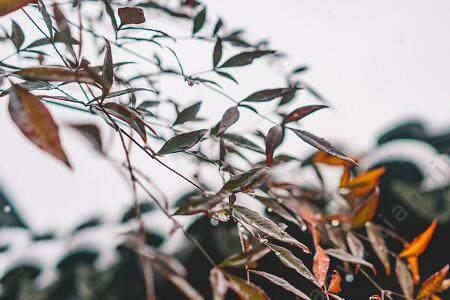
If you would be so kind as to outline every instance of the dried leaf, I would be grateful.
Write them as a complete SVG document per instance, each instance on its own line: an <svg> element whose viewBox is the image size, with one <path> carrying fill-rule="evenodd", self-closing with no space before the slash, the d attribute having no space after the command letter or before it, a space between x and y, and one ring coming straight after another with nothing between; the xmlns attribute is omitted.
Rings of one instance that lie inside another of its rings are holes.
<svg viewBox="0 0 450 300"><path fill-rule="evenodd" d="M194 18L193 23L193 29L192 33L193 35L199 31L200 31L204 24L205 24L207 11L205 6Z"/></svg>
<svg viewBox="0 0 450 300"><path fill-rule="evenodd" d="M35 0L3 0L1 1L0 2L0 16L3 16L15 11L31 3L35 3L37 1Z"/></svg>
<svg viewBox="0 0 450 300"><path fill-rule="evenodd" d="M288 234L273 221L261 215L257 212L241 206L233 205L233 212L236 216L238 220L244 223L253 227L271 237L278 240L298 247L308 254L311 251L302 243L298 241Z"/></svg>
<svg viewBox="0 0 450 300"><path fill-rule="evenodd" d="M365 252L364 246L360 240L356 235L351 232L348 232L346 236L347 243L349 247L351 253L355 256L362 258L364 257L364 250Z"/></svg>
<svg viewBox="0 0 450 300"><path fill-rule="evenodd" d="M201 141L201 140L208 130L206 129L198 130L180 134L173 137L166 142L161 148L158 152L158 154L163 155L180 152L187 150L191 148Z"/></svg>
<svg viewBox="0 0 450 300"><path fill-rule="evenodd" d="M234 67L238 67L248 65L252 63L254 59L256 59L264 56L270 54L274 54L275 52L276 51L266 50L254 50L256 51L244 52L240 53L230 58L223 63L219 68Z"/></svg>
<svg viewBox="0 0 450 300"><path fill-rule="evenodd" d="M266 152L266 166L271 167L273 163L273 157L275 149L282 143L283 139L283 129L281 126L278 125L271 127L266 137L265 136Z"/></svg>
<svg viewBox="0 0 450 300"><path fill-rule="evenodd" d="M345 197L352 199L360 197L366 196L374 190L385 171L385 167L381 167L365 172L355 177L347 184L341 187L341 188L346 190Z"/></svg>
<svg viewBox="0 0 450 300"><path fill-rule="evenodd" d="M316 251L313 260L313 272L320 286L323 287L325 283L328 272L330 262L330 258L326 252L320 245L316 243L315 248Z"/></svg>
<svg viewBox="0 0 450 300"><path fill-rule="evenodd" d="M123 27L124 25L135 24L140 24L145 23L146 19L142 8L134 7L123 7L118 9L118 14L121 21L120 27Z"/></svg>
<svg viewBox="0 0 450 300"><path fill-rule="evenodd" d="M372 220L375 215L378 205L380 192L378 187L376 187L373 193L367 199L362 202L355 208L352 219L352 226L351 224L352 229L361 227L368 222Z"/></svg>
<svg viewBox="0 0 450 300"><path fill-rule="evenodd" d="M259 287L245 280L230 274L224 272L229 282L229 287L238 295L239 299L244 300L268 300L270 299L264 291Z"/></svg>
<svg viewBox="0 0 450 300"><path fill-rule="evenodd" d="M43 150L50 154L64 163L69 167L71 166L61 144L58 131L58 127L54 121L50 113L38 97L18 86L14 86L10 93L10 97L8 109L11 117L13 121L27 138L33 143Z"/></svg>
<svg viewBox="0 0 450 300"><path fill-rule="evenodd" d="M396 261L396 266L395 270L398 281L404 295L408 298L413 298L414 288L414 284L412 276L406 265L402 260L398 258Z"/></svg>
<svg viewBox="0 0 450 300"><path fill-rule="evenodd" d="M288 123L297 121L305 117L314 112L324 108L328 108L328 106L324 105L311 105L302 107L296 109L290 113L284 118L282 123L283 125Z"/></svg>
<svg viewBox="0 0 450 300"><path fill-rule="evenodd" d="M449 269L449 265L448 264L445 266L426 280L425 280L420 289L416 297L418 300L426 298L432 295L440 290Z"/></svg>
<svg viewBox="0 0 450 300"><path fill-rule="evenodd" d="M106 41L105 48L106 50L104 60L102 75L102 93L104 99L107 95L108 95L113 83L114 77L114 69L112 55L110 43Z"/></svg>
<svg viewBox="0 0 450 300"><path fill-rule="evenodd" d="M60 82L77 82L91 84L101 84L101 80L92 76L93 74L89 73L86 71L76 71L64 68L56 67L29 67L13 73L27 80L57 81Z"/></svg>
<svg viewBox="0 0 450 300"><path fill-rule="evenodd" d="M292 293L298 297L298 298L306 300L311 300L311 298L307 295L301 291L296 288L284 279L269 273L258 271L251 270L250 272L265 278L275 284Z"/></svg>
<svg viewBox="0 0 450 300"><path fill-rule="evenodd" d="M368 238L371 243L372 247L375 252L377 256L383 264L386 274L390 275L391 271L388 252L386 244L383 236L379 228L371 222L368 222L365 224Z"/></svg>
<svg viewBox="0 0 450 300"><path fill-rule="evenodd" d="M238 121L240 114L238 108L235 106L232 107L226 110L219 124L219 127L217 131L216 136L220 136L231 126Z"/></svg>
<svg viewBox="0 0 450 300"><path fill-rule="evenodd" d="M196 116L200 109L202 103L200 102L198 102L188 107L183 110L178 114L177 118L173 124L173 125L177 125L182 124L189 121L195 120Z"/></svg>
<svg viewBox="0 0 450 300"><path fill-rule="evenodd" d="M283 247L268 243L266 244L276 255L284 265L294 270L302 276L313 283L319 287L321 287L320 283L318 282L316 278L304 264L301 260L294 256L291 251Z"/></svg>
<svg viewBox="0 0 450 300"><path fill-rule="evenodd" d="M437 226L437 220L434 220L427 230L426 230L412 241L409 245L405 247L403 251L399 254L399 257L403 258L404 257L414 256L418 256L423 253L426 249L434 233Z"/></svg>
<svg viewBox="0 0 450 300"><path fill-rule="evenodd" d="M341 285L342 279L338 271L334 270L333 271L332 277L328 288L328 293L337 294L341 291Z"/></svg>
<svg viewBox="0 0 450 300"><path fill-rule="evenodd" d="M360 264L368 267L372 269L375 274L375 269L373 265L365 260L359 257L350 254L346 252L341 249L327 249L326 252L330 255L342 261L351 263L356 264Z"/></svg>
<svg viewBox="0 0 450 300"><path fill-rule="evenodd" d="M322 138L316 136L304 130L292 129L295 134L304 141L314 147L331 155L339 158L352 164L353 165L357 165L357 163L340 151L333 146L328 142Z"/></svg>
<svg viewBox="0 0 450 300"><path fill-rule="evenodd" d="M222 57L222 41L220 37L218 37L215 44L213 54L213 68L215 68L219 63Z"/></svg>
<svg viewBox="0 0 450 300"><path fill-rule="evenodd" d="M241 100L241 102L265 102L270 101L298 89L299 88L277 88L275 89L266 89L255 92L245 98L245 99Z"/></svg>

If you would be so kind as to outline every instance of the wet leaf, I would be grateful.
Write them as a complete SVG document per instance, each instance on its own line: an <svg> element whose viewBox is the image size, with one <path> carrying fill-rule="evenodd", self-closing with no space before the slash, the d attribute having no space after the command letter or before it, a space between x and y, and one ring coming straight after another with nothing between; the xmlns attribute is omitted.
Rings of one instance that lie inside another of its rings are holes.
<svg viewBox="0 0 450 300"><path fill-rule="evenodd" d="M97 125L93 124L71 124L70 126L76 130L85 137L98 152L103 153L103 145L101 137L101 133L99 128Z"/></svg>
<svg viewBox="0 0 450 300"><path fill-rule="evenodd" d="M266 137L265 136L266 152L266 166L271 167L273 163L273 157L275 149L282 143L283 139L283 129L281 126L278 125L271 127Z"/></svg>
<svg viewBox="0 0 450 300"><path fill-rule="evenodd" d="M223 63L219 68L234 67L238 67L248 65L252 63L254 59L256 59L264 56L270 54L274 54L275 52L276 51L266 50L254 50L256 51L244 52L240 53L230 58Z"/></svg>
<svg viewBox="0 0 450 300"><path fill-rule="evenodd" d="M240 114L238 108L234 106L225 111L224 115L222 116L222 120L220 121L218 130L217 131L216 136L220 136L230 127L235 123L238 121Z"/></svg>
<svg viewBox="0 0 450 300"><path fill-rule="evenodd" d="M194 18L193 23L193 29L192 33L193 35L199 31L200 31L204 24L205 24L207 11L205 6Z"/></svg>
<svg viewBox="0 0 450 300"><path fill-rule="evenodd" d="M241 100L241 102L265 102L270 101L279 97L280 97L297 89L298 88L277 88L275 89L266 89L255 92L245 98L245 99Z"/></svg>
<svg viewBox="0 0 450 300"><path fill-rule="evenodd" d="M360 197L366 196L374 190L385 171L385 167L380 167L375 169L367 171L353 178L348 184L341 186L341 188L346 190L345 197L352 199Z"/></svg>
<svg viewBox="0 0 450 300"><path fill-rule="evenodd" d="M395 270L398 281L404 295L409 298L413 298L414 288L414 284L412 276L406 265L402 260L398 258L396 261L396 265Z"/></svg>
<svg viewBox="0 0 450 300"><path fill-rule="evenodd" d="M328 293L337 294L341 291L341 285L342 279L338 271L334 270L333 271L332 277L328 288Z"/></svg>
<svg viewBox="0 0 450 300"><path fill-rule="evenodd" d="M233 290L238 296L242 300L268 300L270 299L264 291L259 287L243 279L230 274L224 272L226 277L229 282L229 288Z"/></svg>
<svg viewBox="0 0 450 300"><path fill-rule="evenodd" d="M136 131L144 142L148 141L147 140L145 125L141 118L133 111L124 105L113 102L110 102L103 104L103 108L107 111L106 112L127 123L132 129Z"/></svg>
<svg viewBox="0 0 450 300"><path fill-rule="evenodd" d="M434 220L430 226L421 234L417 237L407 246L404 249L399 255L399 257L403 258L404 257L414 256L418 256L423 253L426 249L434 233L437 226L437 220Z"/></svg>
<svg viewBox="0 0 450 300"><path fill-rule="evenodd" d="M106 41L105 48L106 50L104 60L102 75L102 94L104 98L108 95L113 83L114 77L114 69L112 55L110 43Z"/></svg>
<svg viewBox="0 0 450 300"><path fill-rule="evenodd" d="M76 71L64 68L56 67L33 67L29 68L26 68L13 73L27 80L57 81L60 82L77 82L91 84L98 84L102 82L97 78L93 78L92 74L91 74L86 71Z"/></svg>
<svg viewBox="0 0 450 300"><path fill-rule="evenodd" d="M268 243L265 244L273 251L283 264L290 268L294 270L302 276L313 283L319 287L321 287L321 285L310 271L304 264L301 260L294 256L294 254L289 250L283 247Z"/></svg>
<svg viewBox="0 0 450 300"><path fill-rule="evenodd" d="M222 271L218 268L216 267L211 269L209 277L210 282L213 294L213 300L224 300L228 289L228 283L226 278Z"/></svg>
<svg viewBox="0 0 450 300"><path fill-rule="evenodd" d="M17 51L19 51L21 48L25 40L24 32L22 30L18 23L16 23L13 19L12 24L11 39Z"/></svg>
<svg viewBox="0 0 450 300"><path fill-rule="evenodd" d="M339 158L343 160L348 162L353 165L357 165L357 163L343 153L337 149L324 139L316 136L309 132L303 130L293 129L291 130L300 138L307 143L314 147L331 155Z"/></svg>
<svg viewBox="0 0 450 300"><path fill-rule="evenodd" d="M219 63L222 57L222 41L220 37L218 37L215 44L213 54L213 67L215 68Z"/></svg>
<svg viewBox="0 0 450 300"><path fill-rule="evenodd" d="M290 113L284 118L282 123L283 125L288 123L297 121L319 110L324 108L328 108L328 106L324 105L311 105L302 107L296 109Z"/></svg>
<svg viewBox="0 0 450 300"><path fill-rule="evenodd" d="M368 221L365 225L367 233L368 238L371 243L372 247L380 261L381 261L385 269L386 275L390 275L391 273L388 250L382 233L378 227L374 224Z"/></svg>
<svg viewBox="0 0 450 300"><path fill-rule="evenodd" d="M269 249L265 247L260 247L248 252L242 252L231 256L222 261L219 265L219 267L231 267L238 268L253 264L270 252L270 249Z"/></svg>
<svg viewBox="0 0 450 300"><path fill-rule="evenodd" d="M356 264L360 264L368 267L372 269L375 274L375 269L373 265L365 260L359 257L350 254L341 249L327 249L326 252L330 255L342 261L351 263Z"/></svg>
<svg viewBox="0 0 450 300"><path fill-rule="evenodd" d="M241 206L233 205L233 211L239 221L241 221L249 225L271 237L278 240L298 247L307 253L310 253L309 249L303 244L295 239L287 233L274 222L271 220L261 215L257 212Z"/></svg>
<svg viewBox="0 0 450 300"><path fill-rule="evenodd" d="M367 222L371 221L374 216L375 216L376 210L378 206L380 192L378 187L376 187L373 193L356 207L353 214L351 228L358 228L364 226Z"/></svg>
<svg viewBox="0 0 450 300"><path fill-rule="evenodd" d="M122 27L125 25L136 24L140 24L145 23L146 19L142 8L134 7L123 7L118 9L118 14L121 21L120 27Z"/></svg>
<svg viewBox="0 0 450 300"><path fill-rule="evenodd" d="M311 298L307 295L301 291L296 288L284 279L269 273L258 271L251 270L250 272L265 278L275 284L292 293L298 297L298 298L306 300L311 300Z"/></svg>
<svg viewBox="0 0 450 300"><path fill-rule="evenodd" d="M202 137L207 133L208 129L203 129L180 134L173 137L166 142L158 152L158 154L163 155L180 152L187 150L191 148L201 141Z"/></svg>
<svg viewBox="0 0 450 300"><path fill-rule="evenodd" d="M15 11L31 3L35 3L37 1L35 0L3 0L1 1L0 2L0 16L3 16Z"/></svg>
<svg viewBox="0 0 450 300"><path fill-rule="evenodd" d="M38 97L32 94L19 86L15 86L11 91L8 109L11 117L13 121L27 138L38 147L50 154L64 163L69 167L71 166L61 144L59 136L58 127L54 121L50 113Z"/></svg>
<svg viewBox="0 0 450 300"><path fill-rule="evenodd" d="M267 175L267 168L259 167L260 168L255 168L243 173L238 174L231 177L223 186L220 191L223 192L235 193L240 192L249 188L257 186L259 180Z"/></svg>
<svg viewBox="0 0 450 300"><path fill-rule="evenodd" d="M173 124L173 125L177 125L182 124L186 122L192 121L196 119L197 114L199 111L202 103L200 102L198 102L188 107L183 110L178 114L177 118Z"/></svg>
<svg viewBox="0 0 450 300"><path fill-rule="evenodd" d="M416 297L418 300L427 298L440 290L449 269L449 265L448 264L445 266L426 280L425 280L420 289Z"/></svg>

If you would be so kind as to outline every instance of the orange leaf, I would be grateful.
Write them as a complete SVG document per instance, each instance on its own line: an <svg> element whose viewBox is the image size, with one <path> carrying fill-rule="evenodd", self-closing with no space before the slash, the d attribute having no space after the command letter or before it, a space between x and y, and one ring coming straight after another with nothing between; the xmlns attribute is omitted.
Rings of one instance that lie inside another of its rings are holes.
<svg viewBox="0 0 450 300"><path fill-rule="evenodd" d="M408 263L408 267L411 271L413 275L414 286L415 285L417 285L420 281L420 277L418 261L418 257L416 256L411 256L406 258Z"/></svg>
<svg viewBox="0 0 450 300"><path fill-rule="evenodd" d="M38 97L18 86L13 86L10 95L10 99L8 108L11 117L14 122L28 139L40 148L66 164L67 166L71 167L67 157L61 145L57 126L48 110Z"/></svg>
<svg viewBox="0 0 450 300"><path fill-rule="evenodd" d="M431 300L442 300L442 298L441 298L436 295L431 295Z"/></svg>
<svg viewBox="0 0 450 300"><path fill-rule="evenodd" d="M0 0L0 16L3 16L15 11L31 3L35 3L38 1L34 0Z"/></svg>
<svg viewBox="0 0 450 300"><path fill-rule="evenodd" d="M346 185L350 182L351 176L350 167L346 166L345 165L343 173L340 180L340 184L339 186L340 188Z"/></svg>
<svg viewBox="0 0 450 300"><path fill-rule="evenodd" d="M93 72L83 71L75 71L70 69L59 67L36 67L26 68L16 72L14 74L20 76L25 79L30 80L54 81L71 82L78 82L96 85L94 84L102 85L102 81L98 75Z"/></svg>
<svg viewBox="0 0 450 300"><path fill-rule="evenodd" d="M349 191L344 195L350 199L354 199L360 197L368 195L377 185L380 178L384 173L386 168L381 167L376 169L368 171L355 177L347 184L341 187Z"/></svg>
<svg viewBox="0 0 450 300"><path fill-rule="evenodd" d="M316 252L313 259L313 272L318 282L321 287L324 285L327 275L329 267L330 259L327 253L326 252L320 245L316 244L315 246Z"/></svg>
<svg viewBox="0 0 450 300"><path fill-rule="evenodd" d="M427 279L422 285L422 286L419 291L416 298L420 300L429 297L440 290L444 280L446 276L449 269L449 265L447 263L447 265Z"/></svg>
<svg viewBox="0 0 450 300"><path fill-rule="evenodd" d="M399 255L399 257L402 257L417 256L423 253L426 249L433 235L437 225L437 220L434 220L427 230L417 237L407 246L404 249Z"/></svg>
<svg viewBox="0 0 450 300"><path fill-rule="evenodd" d="M323 151L318 151L313 157L313 162L316 163L322 163L335 166L353 166L350 163L342 159L335 156L333 156Z"/></svg>
<svg viewBox="0 0 450 300"><path fill-rule="evenodd" d="M330 284L328 290L328 292L334 294L338 294L341 290L341 285L342 279L339 273L335 270L333 270L333 272Z"/></svg>
<svg viewBox="0 0 450 300"><path fill-rule="evenodd" d="M376 187L372 195L370 196L364 201L357 206L354 212L352 220L352 228L358 228L362 226L367 222L371 221L375 214L376 210L378 206L380 192L378 187Z"/></svg>

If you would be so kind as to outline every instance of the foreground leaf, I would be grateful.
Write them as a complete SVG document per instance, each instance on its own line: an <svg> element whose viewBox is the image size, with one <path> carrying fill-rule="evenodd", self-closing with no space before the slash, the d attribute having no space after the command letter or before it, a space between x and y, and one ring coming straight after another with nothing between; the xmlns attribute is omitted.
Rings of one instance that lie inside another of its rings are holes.
<svg viewBox="0 0 450 300"><path fill-rule="evenodd" d="M408 267L412 273L413 275L413 281L416 286L420 281L420 275L419 268L418 257L416 256L409 256L411 257L407 257L406 259L408 263Z"/></svg>
<svg viewBox="0 0 450 300"><path fill-rule="evenodd" d="M120 27L122 27L125 25L136 24L140 24L145 23L146 19L145 18L144 12L142 8L134 7L124 7L118 9L118 14L121 21Z"/></svg>
<svg viewBox="0 0 450 300"><path fill-rule="evenodd" d="M27 138L33 143L43 150L50 154L64 163L69 167L71 166L65 153L61 145L58 128L50 113L38 97L18 86L14 86L10 93L10 98L8 107L10 115L13 121Z"/></svg>
<svg viewBox="0 0 450 300"><path fill-rule="evenodd" d="M346 184L341 186L340 188L346 189L345 197L353 199L366 196L374 190L378 184L379 180L385 171L385 167L380 167L375 169L365 172L355 177Z"/></svg>
<svg viewBox="0 0 450 300"><path fill-rule="evenodd" d="M284 279L269 273L258 271L251 270L250 272L265 278L275 284L279 286L292 293L301 299L307 300L311 300L311 298L307 295L301 291L296 288Z"/></svg>
<svg viewBox="0 0 450 300"><path fill-rule="evenodd" d="M230 58L222 64L219 68L234 67L238 67L248 65L252 63L254 59L256 59L264 56L270 54L274 54L275 52L276 51L266 50L254 50L256 51L247 52L243 52L236 55Z"/></svg>
<svg viewBox="0 0 450 300"><path fill-rule="evenodd" d="M243 279L225 272L224 273L227 278L229 282L229 287L238 295L239 299L244 300L270 300L266 293L259 287Z"/></svg>
<svg viewBox="0 0 450 300"><path fill-rule="evenodd" d="M316 251L313 260L313 272L321 288L322 287L323 287L325 283L328 272L330 262L330 258L326 252L320 245L316 243L315 248Z"/></svg>
<svg viewBox="0 0 450 300"><path fill-rule="evenodd" d="M258 167L260 168L255 168L243 173L238 174L231 177L223 186L220 191L223 192L235 193L243 191L249 188L256 187L259 183L260 179L264 178L267 174L268 169L263 167Z"/></svg>
<svg viewBox="0 0 450 300"><path fill-rule="evenodd" d="M324 108L328 108L328 106L324 105L311 105L302 107L296 109L290 113L284 118L282 123L283 125L288 123L297 121L319 110Z"/></svg>
<svg viewBox="0 0 450 300"><path fill-rule="evenodd" d="M412 276L406 265L403 261L403 260L398 258L396 261L396 265L395 270L398 281L404 295L409 298L413 298L414 288L414 284Z"/></svg>
<svg viewBox="0 0 450 300"><path fill-rule="evenodd" d="M193 23L193 29L192 33L194 34L201 30L201 29L205 23L206 19L206 15L207 11L205 6L194 18Z"/></svg>
<svg viewBox="0 0 450 300"><path fill-rule="evenodd" d="M418 256L423 253L426 249L434 233L437 226L437 220L434 220L427 230L426 230L412 241L399 255L399 257L403 258L404 257L414 256Z"/></svg>
<svg viewBox="0 0 450 300"><path fill-rule="evenodd" d="M0 3L0 16L3 16L10 13L15 11L31 3L35 3L37 1L35 0L1 0Z"/></svg>
<svg viewBox="0 0 450 300"><path fill-rule="evenodd" d="M303 244L295 239L287 233L274 222L271 220L261 215L257 212L241 206L233 205L232 207L238 219L243 222L251 226L273 238L286 243L297 246L305 252L310 254L310 250Z"/></svg>
<svg viewBox="0 0 450 300"><path fill-rule="evenodd" d="M328 292L333 294L337 294L340 293L341 289L341 286L342 278L337 270L333 270L333 272L331 280L328 288Z"/></svg>
<svg viewBox="0 0 450 300"><path fill-rule="evenodd" d="M321 287L321 285L310 271L304 264L301 260L296 257L291 251L283 247L274 244L266 243L266 244L276 255L284 265L294 270L302 276L313 283L319 287Z"/></svg>
<svg viewBox="0 0 450 300"><path fill-rule="evenodd" d="M98 78L94 78L93 74L89 73L86 71L75 71L70 69L57 67L29 67L13 73L25 79L30 80L54 81L63 82L77 82L89 84L100 84L101 80Z"/></svg>
<svg viewBox="0 0 450 300"><path fill-rule="evenodd" d="M201 141L202 137L209 131L206 129L198 130L180 134L173 137L166 142L158 152L158 154L163 155L180 152L187 150L191 148Z"/></svg>
<svg viewBox="0 0 450 300"><path fill-rule="evenodd" d="M281 126L278 125L271 127L266 137L265 136L266 152L266 166L271 167L273 163L273 157L275 149L282 143L283 139L283 129Z"/></svg>
<svg viewBox="0 0 450 300"><path fill-rule="evenodd" d="M376 210L378 206L379 198L380 193L379 188L375 188L375 191L365 200L356 207L352 218L352 222L351 226L353 229L361 227L368 222L375 216Z"/></svg>
<svg viewBox="0 0 450 300"><path fill-rule="evenodd" d="M426 298L432 295L440 290L445 279L449 269L449 265L447 263L447 265L427 279L422 285L416 297L418 300Z"/></svg>
<svg viewBox="0 0 450 300"><path fill-rule="evenodd" d="M234 106L226 110L219 124L219 127L217 131L216 136L220 136L230 127L235 123L238 121L240 114L238 108Z"/></svg>
<svg viewBox="0 0 450 300"><path fill-rule="evenodd" d="M390 275L391 271L388 252L386 244L383 236L379 228L375 225L370 222L365 224L367 232L367 235L375 252L377 256L383 264L385 269L386 275Z"/></svg>
<svg viewBox="0 0 450 300"><path fill-rule="evenodd" d="M316 136L309 132L303 130L293 129L292 129L295 134L304 141L314 147L331 155L339 158L353 165L357 165L357 163L340 151L324 139Z"/></svg>

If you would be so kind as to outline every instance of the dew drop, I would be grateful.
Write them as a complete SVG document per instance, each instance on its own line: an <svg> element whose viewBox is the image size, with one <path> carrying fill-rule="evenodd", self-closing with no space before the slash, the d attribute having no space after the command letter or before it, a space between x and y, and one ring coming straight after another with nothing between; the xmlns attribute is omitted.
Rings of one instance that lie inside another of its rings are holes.
<svg viewBox="0 0 450 300"><path fill-rule="evenodd" d="M347 274L345 277L345 280L348 282L353 282L354 278L355 277L351 274Z"/></svg>
<svg viewBox="0 0 450 300"><path fill-rule="evenodd" d="M3 209L5 213L10 213L11 211L11 207L8 205L6 205L6 207L5 205Z"/></svg>
<svg viewBox="0 0 450 300"><path fill-rule="evenodd" d="M332 226L337 227L341 224L340 223L338 220L332 220L331 223Z"/></svg>
<svg viewBox="0 0 450 300"><path fill-rule="evenodd" d="M213 226L217 226L219 223L220 222L216 219L212 218L210 221L211 225Z"/></svg>

